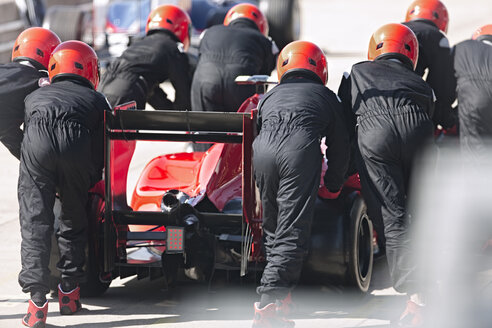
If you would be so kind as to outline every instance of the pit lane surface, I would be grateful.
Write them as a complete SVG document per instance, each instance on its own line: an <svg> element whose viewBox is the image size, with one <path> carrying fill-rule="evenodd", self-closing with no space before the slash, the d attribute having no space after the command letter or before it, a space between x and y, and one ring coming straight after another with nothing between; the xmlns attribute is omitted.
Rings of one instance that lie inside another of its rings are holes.
<svg viewBox="0 0 492 328"><path fill-rule="evenodd" d="M51 299L47 327L251 327L252 303L258 299L254 292L255 282L247 281L240 283L235 277L228 283L218 278L211 287L194 283L185 283L172 290L165 290L163 280L151 281L128 278L115 280L106 294L99 298L83 299L83 312L73 316L59 316L57 299ZM365 58L368 41L372 32L381 25L388 22L399 22L404 16L406 8L411 1L393 1L377 0L369 1L301 0L303 39L316 42L326 50L329 64L329 87L336 91L343 72L352 64ZM401 311L406 298L391 289L384 258L376 262L371 291L368 295L352 294L342 288L334 286L323 286L299 287L294 295L298 307L293 316L298 327L388 327L389 320ZM0 327L21 327L20 319L27 309L27 295L22 293L17 282L17 275L20 269L20 238L16 189L19 163L1 146L0 152L0 264ZM489 0L448 0L446 4L450 14L449 40L452 45L470 36L476 27L492 22L492 6ZM130 173L130 184L134 184L141 169L149 159L158 154L184 150L184 144L158 145L151 143L142 143L137 146L137 152Z"/></svg>

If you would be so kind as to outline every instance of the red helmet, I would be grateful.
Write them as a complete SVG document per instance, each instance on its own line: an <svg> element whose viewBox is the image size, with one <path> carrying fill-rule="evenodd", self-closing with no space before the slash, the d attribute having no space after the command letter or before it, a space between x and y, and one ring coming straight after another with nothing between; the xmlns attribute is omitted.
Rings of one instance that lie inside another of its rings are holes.
<svg viewBox="0 0 492 328"><path fill-rule="evenodd" d="M146 34L154 30L167 30L173 33L184 46L185 50L188 49L190 43L191 23L191 19L185 11L179 7L174 5L161 5L151 11L147 19L146 28Z"/></svg>
<svg viewBox="0 0 492 328"><path fill-rule="evenodd" d="M39 69L47 69L51 53L55 47L59 45L61 41L55 33L47 29L39 27L33 27L27 29L20 33L15 42L12 53L12 61L17 61L28 60L34 64L38 63L43 67L36 67Z"/></svg>
<svg viewBox="0 0 492 328"><path fill-rule="evenodd" d="M407 22L413 20L424 19L432 21L439 29L445 33L447 32L449 18L448 16L448 12L445 6L441 1L437 0L416 0L408 8L405 21Z"/></svg>
<svg viewBox="0 0 492 328"><path fill-rule="evenodd" d="M258 7L252 4L248 3L242 3L234 6L228 11L225 17L223 25L227 26L233 21L239 18L245 18L250 20L254 22L260 31L263 35L268 36L269 31L269 27L267 19L264 14L260 11Z"/></svg>
<svg viewBox="0 0 492 328"><path fill-rule="evenodd" d="M382 26L373 34L370 40L368 51L368 60L374 60L382 56L398 58L404 60L410 60L413 69L415 69L418 59L418 53L419 47L417 38L411 29L404 25L395 23L391 23Z"/></svg>
<svg viewBox="0 0 492 328"><path fill-rule="evenodd" d="M488 24L490 25L485 25L479 28L473 33L472 38L474 40L488 39L492 39L492 24Z"/></svg>
<svg viewBox="0 0 492 328"><path fill-rule="evenodd" d="M67 76L80 77L90 82L94 89L96 89L99 81L98 62L98 58L94 50L86 44L80 41L71 40L63 42L55 48L50 58L49 65L49 77L51 82L55 77Z"/></svg>
<svg viewBox="0 0 492 328"><path fill-rule="evenodd" d="M326 58L322 50L318 46L313 43L305 41L293 41L283 48L278 57L277 66L277 70L279 82L287 72L305 70L315 73L323 84L326 84L328 79L328 71Z"/></svg>

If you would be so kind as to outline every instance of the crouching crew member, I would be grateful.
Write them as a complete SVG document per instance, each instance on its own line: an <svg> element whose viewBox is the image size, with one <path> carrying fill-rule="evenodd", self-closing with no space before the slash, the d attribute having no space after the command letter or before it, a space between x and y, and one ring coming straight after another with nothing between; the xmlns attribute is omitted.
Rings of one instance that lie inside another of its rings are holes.
<svg viewBox="0 0 492 328"><path fill-rule="evenodd" d="M171 109L180 110L187 110L191 109L190 100L190 93L191 79L188 58L185 52L189 48L191 27L191 20L187 13L177 6L171 5L161 5L153 10L148 16L146 28L146 37L130 45L121 56L111 63L101 80L99 91L104 93L111 105L114 106L131 101L136 101L138 109L144 109L147 102L154 108L161 110ZM171 102L159 84L169 79L175 90L175 100Z"/></svg>
<svg viewBox="0 0 492 328"><path fill-rule="evenodd" d="M492 136L492 25L485 25L477 30L473 35L471 40L462 41L454 47L454 62L455 74L457 81L457 97L459 106L460 138L461 148L466 158L480 164L480 159L492 150L491 146Z"/></svg>
<svg viewBox="0 0 492 328"><path fill-rule="evenodd" d="M54 49L49 62L49 77L52 84L39 89L30 94L25 101L25 128L21 151L20 174L18 188L22 242L21 247L21 258L22 268L18 278L23 291L31 294L27 315L23 319L24 325L31 327L44 327L48 308L46 295L49 291L49 271L48 267L54 221L53 208L57 192L61 201L60 227L56 236L60 253L60 260L56 266L61 272L62 283L58 286L59 304L61 314L71 314L78 311L81 307L79 299L80 291L78 285L85 277L84 270L87 220L86 209L89 188L101 178L103 163L103 111L111 109L103 95L95 91L99 80L97 56L93 49L84 43L77 41L68 41L60 44Z"/></svg>
<svg viewBox="0 0 492 328"><path fill-rule="evenodd" d="M24 121L24 100L26 96L41 86L48 78L47 70L49 59L52 51L61 41L55 33L47 29L37 27L33 27L25 30L18 36L14 45L12 53L12 62L7 64L0 65L0 140L17 159L20 159L20 152L23 132L20 127Z"/></svg>
<svg viewBox="0 0 492 328"><path fill-rule="evenodd" d="M421 76L425 75L426 70L428 70L426 81L432 88L435 93L436 99L434 113L432 116L435 126L440 125L445 129L452 128L457 122L457 114L453 109L455 81L453 77L453 63L448 39L445 34L448 27L448 12L444 4L438 0L416 0L408 8L405 21L403 24L410 28L415 34L419 43L419 55L415 72Z"/></svg>
<svg viewBox="0 0 492 328"><path fill-rule="evenodd" d="M274 44L268 37L268 23L266 18L258 8L251 4L238 4L230 9L224 20L224 24L213 26L205 31L199 46L199 59L192 83L191 93L192 111L206 111L235 112L245 100L255 93L255 86L239 86L234 82L236 77L240 75L249 75L262 74L270 75L275 66L275 56L278 50Z"/></svg>
<svg viewBox="0 0 492 328"><path fill-rule="evenodd" d="M290 292L298 281L305 255L307 254L312 220L314 215L314 205L320 181L322 154L320 148L320 139L326 135L328 169L324 177L324 197L336 198L343 184L349 161L349 139L343 119L342 107L336 95L325 86L328 76L326 59L321 49L309 42L297 41L286 46L279 55L277 66L280 84L267 93L259 105L259 134L253 144L254 155L253 159L255 179L260 191L263 213L263 226L264 240L267 262L257 291L261 296L261 301L255 304L255 315L253 327L276 327L293 326L293 322L285 318L290 300Z"/></svg>
<svg viewBox="0 0 492 328"><path fill-rule="evenodd" d="M408 228L410 224L406 207L408 190L413 161L418 151L423 148L427 141L432 141L434 125L429 115L434 107L434 97L432 89L414 70L417 61L419 48L416 36L408 27L400 24L387 24L378 29L372 36L369 46L368 57L371 61L360 62L352 67L350 75L346 74L342 80L339 91L339 95L346 110L351 110L356 117L357 155L356 161L361 179L362 189L371 218L383 221L386 240L386 253L393 286L398 292L407 293L411 296L407 309L401 317L401 323L408 322L417 324L421 321L420 310L421 303L416 285L415 266L412 262L409 246Z"/></svg>

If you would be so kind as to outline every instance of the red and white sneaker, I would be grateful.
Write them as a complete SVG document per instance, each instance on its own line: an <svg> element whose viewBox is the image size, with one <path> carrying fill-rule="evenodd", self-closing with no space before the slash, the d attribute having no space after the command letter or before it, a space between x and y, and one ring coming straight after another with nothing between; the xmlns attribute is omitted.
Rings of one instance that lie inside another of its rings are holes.
<svg viewBox="0 0 492 328"><path fill-rule="evenodd" d="M48 311L48 300L42 307L38 307L32 300L29 300L28 313L23 317L22 322L24 326L38 328L44 328L46 324L46 320Z"/></svg>
<svg viewBox="0 0 492 328"><path fill-rule="evenodd" d="M415 327L423 327L424 322L423 317L424 306L421 306L410 300L408 300L407 305L404 311L400 317L397 323L396 327L412 328Z"/></svg>
<svg viewBox="0 0 492 328"><path fill-rule="evenodd" d="M277 304L271 303L260 309L259 307L260 303L256 302L254 305L255 313L252 328L293 328L295 325L294 321L286 319L284 316L277 311Z"/></svg>
<svg viewBox="0 0 492 328"><path fill-rule="evenodd" d="M58 296L60 313L63 315L70 315L75 313L79 311L82 307L80 301L80 286L67 293L63 291L60 283L58 286Z"/></svg>
<svg viewBox="0 0 492 328"><path fill-rule="evenodd" d="M282 300L277 300L277 311L280 315L285 316L287 316L291 314L294 310L294 303L293 303L291 294L289 291L289 294Z"/></svg>

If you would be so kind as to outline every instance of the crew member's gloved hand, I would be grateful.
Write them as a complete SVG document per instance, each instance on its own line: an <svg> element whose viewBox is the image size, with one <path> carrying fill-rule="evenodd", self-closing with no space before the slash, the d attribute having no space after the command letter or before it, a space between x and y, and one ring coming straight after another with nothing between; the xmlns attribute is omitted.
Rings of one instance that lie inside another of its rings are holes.
<svg viewBox="0 0 492 328"><path fill-rule="evenodd" d="M48 77L43 77L38 80L38 86L40 87L44 87L50 85L50 81Z"/></svg>
<svg viewBox="0 0 492 328"><path fill-rule="evenodd" d="M336 192L331 192L325 187L327 186L321 185L318 191L318 196L323 199L335 199L339 197L341 190L340 190Z"/></svg>
<svg viewBox="0 0 492 328"><path fill-rule="evenodd" d="M444 129L443 133L446 135L454 136L458 136L458 124L456 124L450 128Z"/></svg>
<svg viewBox="0 0 492 328"><path fill-rule="evenodd" d="M492 239L490 239L484 243L482 247L482 251L490 251L492 248Z"/></svg>

